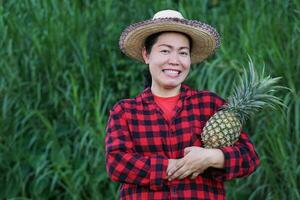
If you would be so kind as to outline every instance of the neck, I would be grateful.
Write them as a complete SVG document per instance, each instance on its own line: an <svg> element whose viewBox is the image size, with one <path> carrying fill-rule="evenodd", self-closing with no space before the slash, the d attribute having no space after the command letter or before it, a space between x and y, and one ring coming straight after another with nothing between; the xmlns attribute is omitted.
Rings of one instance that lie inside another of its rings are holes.
<svg viewBox="0 0 300 200"><path fill-rule="evenodd" d="M158 87L154 85L152 85L151 88L152 93L157 96L164 97L170 97L178 95L180 92L181 85L180 85L176 87Z"/></svg>

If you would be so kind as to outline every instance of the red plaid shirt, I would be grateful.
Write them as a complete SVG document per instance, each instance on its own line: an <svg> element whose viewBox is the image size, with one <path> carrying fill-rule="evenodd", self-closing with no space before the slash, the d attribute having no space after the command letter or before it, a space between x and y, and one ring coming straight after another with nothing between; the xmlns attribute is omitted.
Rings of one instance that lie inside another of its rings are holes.
<svg viewBox="0 0 300 200"><path fill-rule="evenodd" d="M246 176L253 172L259 164L259 159L246 133L242 132L239 141L234 146L221 148L224 154L225 160L225 165L224 169L220 169L210 168L193 180L186 178L182 180L177 180L169 181L165 179L168 163L168 159L182 158L184 154L183 149L190 146L202 146L200 135L205 122L217 111L219 107L226 102L215 94L207 91L198 91L190 90L188 86L184 85L181 88L181 93L180 98L175 108L177 112L170 122L165 120L161 109L155 104L153 95L149 87L136 98L123 100L116 104L111 111L106 130L106 165L107 171L112 180L122 183L120 191L120 199L136 199L140 200L149 199L219 199L217 200L225 199L224 181L239 177Z"/></svg>

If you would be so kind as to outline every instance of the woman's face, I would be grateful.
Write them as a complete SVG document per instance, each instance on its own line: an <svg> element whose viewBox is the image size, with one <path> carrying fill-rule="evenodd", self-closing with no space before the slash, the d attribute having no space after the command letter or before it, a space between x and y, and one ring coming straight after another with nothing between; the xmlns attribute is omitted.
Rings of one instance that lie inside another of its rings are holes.
<svg viewBox="0 0 300 200"><path fill-rule="evenodd" d="M152 89L161 90L180 88L181 84L185 79L188 75L191 63L189 39L184 35L179 33L173 32L162 33L162 34L158 36L156 43L152 47L150 54L146 52L145 47L142 53L146 64L148 64L152 78Z"/></svg>

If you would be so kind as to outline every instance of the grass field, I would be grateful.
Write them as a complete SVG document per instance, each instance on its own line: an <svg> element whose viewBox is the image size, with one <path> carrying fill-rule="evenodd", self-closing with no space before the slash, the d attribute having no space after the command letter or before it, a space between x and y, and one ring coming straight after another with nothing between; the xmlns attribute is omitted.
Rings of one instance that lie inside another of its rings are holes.
<svg viewBox="0 0 300 200"><path fill-rule="evenodd" d="M300 58L300 0L226 0L164 0L123 1L101 0L44 0L0 0L0 199L22 200L37 199L117 199L118 184L110 181L105 171L104 160L104 147L105 127L109 109L120 99L136 96L143 89L143 78L141 74L147 67L122 55L118 47L119 34L128 24L150 18L156 11L167 8L180 10L185 17L199 20L215 26L222 36L222 44L216 54L204 62L193 67L187 82L192 88L213 90L225 98L230 94L232 82L251 57L258 70L264 65L268 74L282 77L280 85L290 88L277 93L287 107L275 110L265 109L250 120L245 127L261 158L261 165L255 173L248 177L226 183L228 200L250 199L300 200Z"/></svg>

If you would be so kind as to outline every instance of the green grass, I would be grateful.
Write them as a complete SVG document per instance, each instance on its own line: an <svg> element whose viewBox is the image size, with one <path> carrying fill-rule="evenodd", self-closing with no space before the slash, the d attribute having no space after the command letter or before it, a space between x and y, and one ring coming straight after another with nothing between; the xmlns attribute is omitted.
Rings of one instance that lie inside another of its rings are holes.
<svg viewBox="0 0 300 200"><path fill-rule="evenodd" d="M261 158L261 165L255 173L248 177L226 183L228 199L300 199L300 109L300 23L300 2L296 0L259 0L249 1L231 0L225 1L215 0L167 1L149 0L142 1L78 0L73 1L45 0L0 1L0 186L0 199L117 199L118 184L110 181L105 171L104 158L104 147L105 127L109 109L120 99L136 96L143 88L142 72L147 67L122 55L118 47L118 38L121 32L128 24L149 18L158 10L167 8L178 9L187 17L200 20L215 26L222 36L222 45L215 55L204 62L193 67L187 82L194 88L211 90L226 98L230 93L235 77L247 63L249 54L258 70L264 64L269 75L282 77L280 84L291 89L281 91L277 94L288 108L273 110L265 109L249 120L245 128L249 134Z"/></svg>

